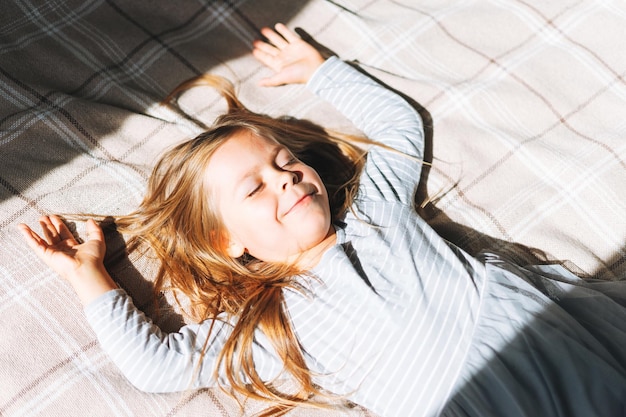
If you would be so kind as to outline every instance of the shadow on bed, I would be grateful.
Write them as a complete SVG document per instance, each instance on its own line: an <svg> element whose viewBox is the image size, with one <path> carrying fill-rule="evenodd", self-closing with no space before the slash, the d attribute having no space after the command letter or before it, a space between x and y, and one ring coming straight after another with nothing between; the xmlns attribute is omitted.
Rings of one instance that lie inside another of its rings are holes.
<svg viewBox="0 0 626 417"><path fill-rule="evenodd" d="M600 323L604 319L597 310L598 303L588 298L575 297L560 301L559 307L552 303L534 318L532 322L520 329L507 341L505 336L492 338L485 342L487 346L495 340L504 343L500 348L483 348L480 355L484 361L450 399L442 415L449 416L490 415L517 417L540 414L547 416L585 417L590 416L624 416L624 397L626 390L623 384L623 353L615 350L615 346L623 346L624 331L612 326L613 340L607 340L606 326ZM586 339L587 343L602 344L598 354L573 342L578 338L574 334L591 334L596 339ZM579 317L572 327L555 327L554 323L563 317L563 311ZM493 328L497 328L497 323L492 323Z"/></svg>
<svg viewBox="0 0 626 417"><path fill-rule="evenodd" d="M105 266L116 283L131 296L135 305L158 325L164 332L177 332L185 323L185 318L174 308L172 300L168 299L165 294L155 294L153 281L150 276L146 276L146 270L156 269L155 265L144 266L141 272L136 265L137 261L143 264L151 261L147 257L137 260L128 258L126 242L123 237L117 230L112 218L106 218L101 224L105 237L107 250L105 256Z"/></svg>
<svg viewBox="0 0 626 417"><path fill-rule="evenodd" d="M622 277L626 271L626 263L623 257L618 254L597 270L587 274L572 261L556 259L541 249L529 247L515 242L511 240L499 239L462 224L455 222L443 211L437 207L437 202L440 197L432 197L427 185L433 161L433 150L434 124L431 114L419 103L402 92L397 90L378 79L375 80L401 96L419 113L423 121L425 137L424 163L414 198L414 204L420 216L444 238L475 257L485 250L501 254L519 265L538 265L557 264L562 266L574 274L584 278L593 278L607 276ZM453 184L445 193L453 191L457 184ZM442 196L439 189L436 196Z"/></svg>
<svg viewBox="0 0 626 417"><path fill-rule="evenodd" d="M426 109L409 97L396 90L394 90L408 101L420 114L424 122L425 130L425 152L424 159L427 163L423 167L418 186L415 194L414 203L418 212L437 232L441 236L475 257L484 251L488 251L498 253L520 265L539 265L558 264L577 276L587 279L622 279L626 274L626 262L623 256L617 254L611 259L599 266L597 270L585 272L572 261L568 260L557 259L540 249L526 246L515 242L511 240L499 239L481 232L468 226L455 222L443 211L437 207L438 197L431 199L430 190L428 190L428 179L433 159L433 143L434 131L432 118ZM457 185L452 185L446 192L452 192ZM440 190L437 195L441 195Z"/></svg>
<svg viewBox="0 0 626 417"><path fill-rule="evenodd" d="M424 161L419 183L414 196L414 204L419 214L445 239L453 243L473 256L477 256L482 251L487 250L502 254L521 265L563 264L559 260L552 259L545 253L538 249L532 248L513 242L495 238L464 225L454 222L441 210L437 208L437 198L431 200L430 193L428 189L428 180L433 160L434 123L431 115L426 108L409 96L365 72L368 76L375 78L377 82L400 95L419 113L423 121L425 138ZM453 186L448 191L452 191ZM424 205L425 201L429 203Z"/></svg>
<svg viewBox="0 0 626 417"><path fill-rule="evenodd" d="M610 349L624 344L606 339L608 334L601 331L603 318L596 310L599 303L594 303L593 297L566 297L562 296L557 305L550 303L528 323L509 336L508 341L503 334L500 347L490 346L477 355L485 360L451 397L442 414L456 417L482 414L515 416L534 415L537 410L542 410L543 415L587 416L596 414L598 403L602 403L602 409L612 415L623 415L624 387L618 382L605 382L615 376L614 368L624 366L618 361L622 353ZM441 236L474 256L485 250L497 253L520 265L560 265L576 275L588 278L605 275L608 270L616 277L623 277L626 267L623 256L617 255L588 277L572 262L556 260L541 250L490 236L453 221L430 200L427 184L433 158L434 125L430 113L412 98L387 86L403 97L418 111L424 121L425 137L424 164L414 200L417 211ZM582 327L607 349L609 359L591 364L585 358L585 350L576 361L570 351L571 346L562 344L562 333L579 332ZM552 327L557 317L562 317L564 311L576 318L575 330ZM595 384L579 375L596 375ZM550 379L559 392L551 391L546 383ZM623 338L624 333L609 332L614 336ZM600 389L596 384L599 380L606 385ZM603 390L610 392L605 396L599 393Z"/></svg>
<svg viewBox="0 0 626 417"><path fill-rule="evenodd" d="M262 0L244 3L227 0L207 2L125 2L110 0L97 4L68 0L53 6L10 2L3 6L4 21L16 23L4 25L0 34L0 122L0 202L14 197L40 212L45 212L43 186L33 187L38 181L79 156L90 155L90 167L81 166L82 172L50 177L47 191L62 190L73 186L98 166L117 162L127 156L100 144L102 138L117 131L129 115L144 115L153 118L149 108L162 99L181 81L208 71L216 65L250 53L251 41L258 37L258 28L280 21L289 22L306 4L308 0L286 1ZM0 228L11 223L18 214L1 221Z"/></svg>

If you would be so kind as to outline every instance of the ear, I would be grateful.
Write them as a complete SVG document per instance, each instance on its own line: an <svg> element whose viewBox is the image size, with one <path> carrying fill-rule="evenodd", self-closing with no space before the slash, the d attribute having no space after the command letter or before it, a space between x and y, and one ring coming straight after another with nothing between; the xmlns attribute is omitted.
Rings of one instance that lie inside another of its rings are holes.
<svg viewBox="0 0 626 417"><path fill-rule="evenodd" d="M231 240L228 244L227 251L229 256L233 258L238 258L242 256L245 252L245 248L242 244L235 240Z"/></svg>

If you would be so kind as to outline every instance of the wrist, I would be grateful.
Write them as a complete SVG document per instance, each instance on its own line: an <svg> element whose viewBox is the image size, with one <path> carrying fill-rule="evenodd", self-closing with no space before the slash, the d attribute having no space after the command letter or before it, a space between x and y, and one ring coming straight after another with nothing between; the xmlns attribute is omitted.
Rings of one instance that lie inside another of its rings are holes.
<svg viewBox="0 0 626 417"><path fill-rule="evenodd" d="M83 305L87 305L96 298L107 292L119 288L103 266L91 266L82 268L76 271L71 276L67 276L67 280L73 288Z"/></svg>
<svg viewBox="0 0 626 417"><path fill-rule="evenodd" d="M315 84L319 83L315 80L319 78L324 76L322 75L327 71L323 68L335 66L334 61L342 61L335 55L331 55L330 57L323 59L322 63L313 71L305 85L310 88Z"/></svg>
<svg viewBox="0 0 626 417"><path fill-rule="evenodd" d="M305 84L309 81L324 63L327 60L320 55L316 56L311 58L311 62L309 66L310 69L307 75L305 82Z"/></svg>

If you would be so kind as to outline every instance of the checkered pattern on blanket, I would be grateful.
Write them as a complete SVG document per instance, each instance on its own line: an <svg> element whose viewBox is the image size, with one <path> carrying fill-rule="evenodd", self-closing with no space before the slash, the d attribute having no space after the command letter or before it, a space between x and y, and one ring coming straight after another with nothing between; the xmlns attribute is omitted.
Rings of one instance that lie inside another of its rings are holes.
<svg viewBox="0 0 626 417"><path fill-rule="evenodd" d="M626 54L626 7L621 1L557 0L542 5L526 0L455 1L363 0L343 1L146 1L6 0L0 14L0 386L0 416L121 416L250 415L261 406L249 400L241 411L235 401L216 389L163 395L144 394L132 388L106 358L84 320L79 303L69 287L38 261L19 238L14 226L21 221L33 224L42 213L126 213L138 205L153 161L162 150L200 131L182 114L157 104L179 82L207 71L222 74L237 84L242 101L255 111L308 118L338 129L351 130L347 121L298 85L261 90L255 82L268 72L249 55L250 44L262 26L281 21L303 30L344 59L350 60L415 103L427 122L428 158L431 163L416 196L422 215L447 238L473 253L487 247L527 259L532 255L563 262L581 276L609 279L626 277ZM155 268L142 259L132 262L120 255L121 239L113 237L108 265L116 280L150 313L150 278ZM209 124L224 106L212 91L200 88L186 93L179 102L186 113ZM357 408L349 412L295 410L293 416L338 415L368 416L367 410ZM167 310L157 318L167 328L175 328L182 318L176 311Z"/></svg>

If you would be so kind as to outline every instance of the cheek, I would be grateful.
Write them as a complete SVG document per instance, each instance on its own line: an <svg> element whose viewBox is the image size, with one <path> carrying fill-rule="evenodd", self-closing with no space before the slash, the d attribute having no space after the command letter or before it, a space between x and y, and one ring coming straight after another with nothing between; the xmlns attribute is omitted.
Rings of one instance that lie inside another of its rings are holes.
<svg viewBox="0 0 626 417"><path fill-rule="evenodd" d="M301 170L303 176L302 181L316 184L319 187L322 194L326 194L325 186L319 175L316 170L309 166L305 165Z"/></svg>
<svg viewBox="0 0 626 417"><path fill-rule="evenodd" d="M250 223L254 226L260 226L264 224L259 222L271 222L276 220L276 216L277 204L275 199L262 196L257 198L251 203L241 207L240 210L245 211Z"/></svg>
<svg viewBox="0 0 626 417"><path fill-rule="evenodd" d="M227 229L241 240L249 245L255 242L266 240L272 236L267 236L278 226L276 223L276 207L271 201L259 199L252 204L239 204L231 206L224 216Z"/></svg>
<svg viewBox="0 0 626 417"><path fill-rule="evenodd" d="M241 218L235 222L233 232L237 234L239 240L249 254L258 259L266 261L280 261L283 250L283 246L286 239L282 226L275 219L274 213L263 207L256 206L254 209L241 213Z"/></svg>

